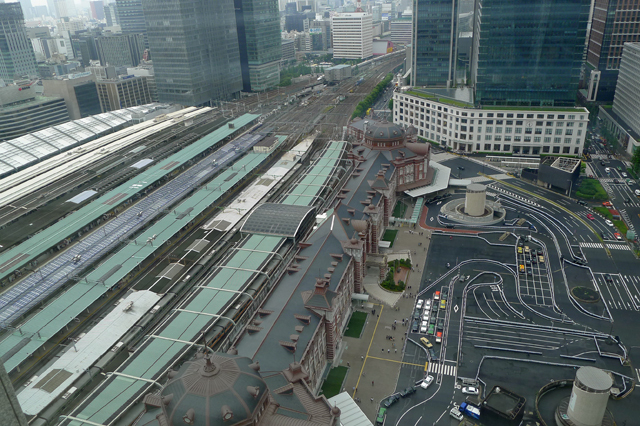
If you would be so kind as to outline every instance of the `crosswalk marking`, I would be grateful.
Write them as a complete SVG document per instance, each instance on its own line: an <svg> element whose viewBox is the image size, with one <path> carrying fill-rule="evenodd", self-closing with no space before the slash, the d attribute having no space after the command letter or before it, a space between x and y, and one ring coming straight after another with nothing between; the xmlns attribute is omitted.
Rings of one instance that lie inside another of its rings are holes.
<svg viewBox="0 0 640 426"><path fill-rule="evenodd" d="M584 242L580 242L579 245L582 248L589 248L602 249L603 247L601 243ZM616 250L631 250L629 246L625 244L610 244L608 243L606 244L609 249Z"/></svg>
<svg viewBox="0 0 640 426"><path fill-rule="evenodd" d="M530 199L517 194L510 191L508 191L498 186L493 185L489 185L489 188L493 190L498 191L504 194L516 199L521 202L527 203L531 205L539 208L543 207Z"/></svg>
<svg viewBox="0 0 640 426"><path fill-rule="evenodd" d="M435 374L441 374L455 377L456 373L456 366L454 365L439 364L435 363L431 363L428 367L428 371Z"/></svg>

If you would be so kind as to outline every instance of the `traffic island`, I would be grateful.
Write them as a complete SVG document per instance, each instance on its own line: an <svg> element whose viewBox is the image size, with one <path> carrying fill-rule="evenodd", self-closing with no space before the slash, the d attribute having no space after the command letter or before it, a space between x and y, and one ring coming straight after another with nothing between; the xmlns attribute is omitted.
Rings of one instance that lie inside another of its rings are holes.
<svg viewBox="0 0 640 426"><path fill-rule="evenodd" d="M582 303L596 303L600 300L600 296L598 292L593 289L588 288L580 286L571 288L571 293L576 300Z"/></svg>

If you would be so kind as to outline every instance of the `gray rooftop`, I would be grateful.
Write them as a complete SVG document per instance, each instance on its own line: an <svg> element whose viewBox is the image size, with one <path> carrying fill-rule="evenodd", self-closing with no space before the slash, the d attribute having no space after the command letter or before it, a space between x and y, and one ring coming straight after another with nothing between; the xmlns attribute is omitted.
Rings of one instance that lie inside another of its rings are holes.
<svg viewBox="0 0 640 426"><path fill-rule="evenodd" d="M249 233L281 236L286 237L293 237L297 234L304 219L313 214L316 209L312 206L279 204L273 203L265 203L258 207L248 218L245 222L241 230L242 232Z"/></svg>

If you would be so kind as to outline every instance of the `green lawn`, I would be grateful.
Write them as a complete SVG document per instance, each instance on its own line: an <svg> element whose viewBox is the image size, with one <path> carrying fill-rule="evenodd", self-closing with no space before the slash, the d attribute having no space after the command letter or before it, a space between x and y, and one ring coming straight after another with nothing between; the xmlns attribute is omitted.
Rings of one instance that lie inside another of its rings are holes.
<svg viewBox="0 0 640 426"><path fill-rule="evenodd" d="M326 398L330 398L340 393L343 386L344 380L346 375L348 371L348 367L340 366L331 369L326 379L323 384L322 389L323 394Z"/></svg>
<svg viewBox="0 0 640 426"><path fill-rule="evenodd" d="M358 311L354 311L352 314L346 329L344 336L349 337L358 338L360 337L365 324L366 323L367 315L366 313Z"/></svg>
<svg viewBox="0 0 640 426"><path fill-rule="evenodd" d="M387 230L386 230L382 238L382 241L386 241L390 242L390 247L393 247L394 241L398 232L398 230L389 229Z"/></svg>
<svg viewBox="0 0 640 426"><path fill-rule="evenodd" d="M392 216L398 218L404 218L407 209L407 205L400 201L397 201L393 211Z"/></svg>
<svg viewBox="0 0 640 426"><path fill-rule="evenodd" d="M624 221L620 220L613 220L613 223L614 225L619 231L623 237L627 237L626 236L628 229Z"/></svg>
<svg viewBox="0 0 640 426"><path fill-rule="evenodd" d="M600 183L597 179L583 179L576 191L576 196L579 198L597 201L600 200L604 200L608 199L608 195Z"/></svg>
<svg viewBox="0 0 640 426"><path fill-rule="evenodd" d="M604 207L594 207L594 210L601 214L602 215L607 219L612 220L613 218L608 208Z"/></svg>
<svg viewBox="0 0 640 426"><path fill-rule="evenodd" d="M551 107L553 106L545 107L517 106L495 106L487 105L482 107L482 109L489 110L503 110L510 111L508 110L519 111L528 111L543 112L547 111L552 112L568 112L581 113L585 113L588 111L584 111L582 107L575 108L567 107Z"/></svg>

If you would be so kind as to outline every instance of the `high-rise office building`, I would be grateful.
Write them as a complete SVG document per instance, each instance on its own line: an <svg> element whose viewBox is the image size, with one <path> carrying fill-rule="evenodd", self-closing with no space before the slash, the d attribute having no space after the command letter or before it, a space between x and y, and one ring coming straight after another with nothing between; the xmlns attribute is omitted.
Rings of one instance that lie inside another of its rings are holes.
<svg viewBox="0 0 640 426"><path fill-rule="evenodd" d="M354 12L356 13L343 13L332 17L333 45L333 57L343 59L365 59L373 56L373 43L372 16L367 13Z"/></svg>
<svg viewBox="0 0 640 426"><path fill-rule="evenodd" d="M20 3L0 3L0 78L7 83L11 81L17 76L19 77L24 75L35 76L37 75L35 56L29 39L26 32L23 15Z"/></svg>
<svg viewBox="0 0 640 426"><path fill-rule="evenodd" d="M475 83L475 102L484 105L561 106L574 106L576 101L586 35L587 21L589 16L590 0L477 0L475 4L474 42L471 61L472 79Z"/></svg>
<svg viewBox="0 0 640 426"><path fill-rule="evenodd" d="M588 46L586 78L588 79L588 90L587 99L593 101L609 101L613 100L623 49L623 45L627 42L640 42L640 27L638 23L640 19L640 0L595 0L592 23Z"/></svg>
<svg viewBox="0 0 640 426"><path fill-rule="evenodd" d="M418 86L447 87L452 86L455 78L456 58L458 0L416 0L413 12L413 30L411 76L411 85Z"/></svg>
<svg viewBox="0 0 640 426"><path fill-rule="evenodd" d="M242 71L243 91L262 91L275 86L280 82L279 62L281 58L281 47L280 20L277 0L234 0L235 8L238 39Z"/></svg>
<svg viewBox="0 0 640 426"><path fill-rule="evenodd" d="M127 76L120 79L102 80L98 80L96 83L98 95L102 112L107 112L129 107L147 104L152 102L151 94L145 77Z"/></svg>
<svg viewBox="0 0 640 426"><path fill-rule="evenodd" d="M104 13L104 4L102 0L98 0L94 1L90 1L90 5L92 18L98 20L102 20L105 18Z"/></svg>
<svg viewBox="0 0 640 426"><path fill-rule="evenodd" d="M186 105L198 105L207 104L214 100L234 98L242 89L242 77L234 5L232 0L222 0L214 2L203 0L143 0L144 11L147 22L147 32L150 48L153 53L154 68L159 100L163 102L170 102Z"/></svg>
<svg viewBox="0 0 640 426"><path fill-rule="evenodd" d="M619 67L619 74L612 108L606 108L600 107L599 117L604 119L604 124L618 139L621 145L630 154L640 147L640 43L625 43Z"/></svg>
<svg viewBox="0 0 640 426"><path fill-rule="evenodd" d="M88 71L83 73L71 74L57 77L53 79L42 79L44 93L48 96L54 95L60 97L64 100L71 121L102 113L96 85L96 76Z"/></svg>
<svg viewBox="0 0 640 426"><path fill-rule="evenodd" d="M117 21L121 28L123 34L143 34L145 39L145 47L149 47L146 33L147 29L146 30L145 16L143 11L142 0L116 0L116 7Z"/></svg>
<svg viewBox="0 0 640 426"><path fill-rule="evenodd" d="M74 1L72 0L53 0L54 5L57 18L67 18L75 16L77 14Z"/></svg>
<svg viewBox="0 0 640 426"><path fill-rule="evenodd" d="M2 416L4 426L27 426L27 421L18 401L14 388L9 378L2 362L0 362L0 416Z"/></svg>
<svg viewBox="0 0 640 426"><path fill-rule="evenodd" d="M119 24L116 8L116 3L112 3L108 4L104 4L104 14L107 25L109 27L117 25Z"/></svg>
<svg viewBox="0 0 640 426"><path fill-rule="evenodd" d="M95 42L97 54L102 66L137 66L140 62L144 53L144 38L142 34L115 34L113 35L105 35L96 37Z"/></svg>

